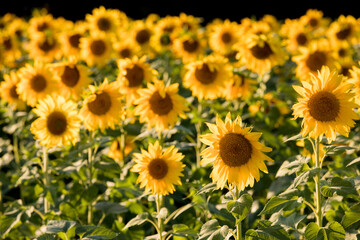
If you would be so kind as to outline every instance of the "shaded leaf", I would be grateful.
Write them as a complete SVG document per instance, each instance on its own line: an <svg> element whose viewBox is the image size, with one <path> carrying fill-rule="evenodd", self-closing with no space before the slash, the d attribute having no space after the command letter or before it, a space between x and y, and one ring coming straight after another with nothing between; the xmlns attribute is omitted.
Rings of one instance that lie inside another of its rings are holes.
<svg viewBox="0 0 360 240"><path fill-rule="evenodd" d="M128 228L136 225L140 225L146 222L149 216L149 213L145 212L138 214L135 218L131 219L124 227L123 229L127 229Z"/></svg>

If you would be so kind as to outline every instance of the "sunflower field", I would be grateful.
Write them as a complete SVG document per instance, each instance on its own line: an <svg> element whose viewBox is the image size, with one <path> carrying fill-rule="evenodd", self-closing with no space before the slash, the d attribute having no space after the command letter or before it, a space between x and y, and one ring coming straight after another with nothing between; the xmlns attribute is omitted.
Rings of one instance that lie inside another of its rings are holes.
<svg viewBox="0 0 360 240"><path fill-rule="evenodd" d="M150 14L145 19L131 19L124 11L99 6L81 20L73 21L54 16L44 9L37 9L27 18L8 13L0 18L0 240L69 240L73 239L94 240L125 239L191 240L252 239L360 240L360 20L350 15L331 19L316 9L308 9L301 17L290 19L278 19L270 14L259 18L244 18L237 21L214 19L205 25L202 18L182 13L177 16Z"/></svg>

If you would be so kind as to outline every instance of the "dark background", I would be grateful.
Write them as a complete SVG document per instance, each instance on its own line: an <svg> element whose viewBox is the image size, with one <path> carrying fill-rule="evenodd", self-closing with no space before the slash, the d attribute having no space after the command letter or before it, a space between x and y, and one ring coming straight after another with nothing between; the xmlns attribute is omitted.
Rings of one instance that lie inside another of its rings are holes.
<svg viewBox="0 0 360 240"><path fill-rule="evenodd" d="M240 0L236 1L222 0L194 1L187 0L177 1L172 0L162 1L155 1L117 0L76 1L78 0L35 1L27 0L26 2L20 1L2 0L0 11L0 15L10 12L15 14L20 17L29 17L34 8L47 8L50 13L57 17L61 16L69 20L81 20L85 18L85 14L90 13L93 9L102 5L106 8L116 8L124 12L130 17L134 19L140 19L144 18L151 13L156 13L163 17L167 15L178 15L182 12L198 17L202 17L205 24L215 18L228 19L239 22L243 17L253 17L260 18L265 14L270 14L281 20L288 18L297 18L305 14L308 9L315 9L323 11L325 17L329 17L335 19L340 15L351 15L356 18L360 18L360 9L355 1L334 1L320 2L315 0L310 3L299 0L279 1Z"/></svg>

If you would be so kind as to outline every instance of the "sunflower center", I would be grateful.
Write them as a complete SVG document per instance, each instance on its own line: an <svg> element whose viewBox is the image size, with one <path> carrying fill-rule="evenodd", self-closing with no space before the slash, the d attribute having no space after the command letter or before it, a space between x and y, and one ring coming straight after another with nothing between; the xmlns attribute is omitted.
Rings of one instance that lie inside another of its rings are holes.
<svg viewBox="0 0 360 240"><path fill-rule="evenodd" d="M347 26L346 28L342 29L336 33L336 37L340 40L344 40L351 34L352 30L351 26Z"/></svg>
<svg viewBox="0 0 360 240"><path fill-rule="evenodd" d="M346 53L346 49L342 48L338 50L338 55L341 57L345 57L347 52Z"/></svg>
<svg viewBox="0 0 360 240"><path fill-rule="evenodd" d="M19 39L22 35L22 30L19 29L15 31L15 34Z"/></svg>
<svg viewBox="0 0 360 240"><path fill-rule="evenodd" d="M168 171L168 166L166 162L163 159L158 158L151 160L151 161L148 166L148 170L150 175L151 176L155 179L159 180L164 178L167 175Z"/></svg>
<svg viewBox="0 0 360 240"><path fill-rule="evenodd" d="M100 56L104 54L106 50L106 46L104 41L99 39L100 40L95 40L91 42L90 47L91 52L95 55L98 56Z"/></svg>
<svg viewBox="0 0 360 240"><path fill-rule="evenodd" d="M184 50L191 53L196 51L199 45L199 42L196 40L185 40L183 43Z"/></svg>
<svg viewBox="0 0 360 240"><path fill-rule="evenodd" d="M171 40L168 34L162 34L160 38L160 44L163 46L168 46L171 42Z"/></svg>
<svg viewBox="0 0 360 240"><path fill-rule="evenodd" d="M67 127L67 120L65 115L64 114L64 113L58 111L54 111L48 116L47 121L47 128L51 134L56 135L60 135L64 133L66 131Z"/></svg>
<svg viewBox="0 0 360 240"><path fill-rule="evenodd" d="M333 121L335 120L339 113L340 107L340 103L339 101L334 94L331 93L326 91L321 91L317 93L310 97L308 104L309 111L311 116L316 120L324 122Z"/></svg>
<svg viewBox="0 0 360 240"><path fill-rule="evenodd" d="M301 46L305 45L308 41L308 40L305 34L303 33L299 33L296 37L296 39L297 43Z"/></svg>
<svg viewBox="0 0 360 240"><path fill-rule="evenodd" d="M311 18L309 21L309 25L314 28L315 27L317 27L319 23L318 19L314 18Z"/></svg>
<svg viewBox="0 0 360 240"><path fill-rule="evenodd" d="M81 35L79 34L74 34L70 36L68 40L69 40L70 45L75 48L79 48L80 41Z"/></svg>
<svg viewBox="0 0 360 240"><path fill-rule="evenodd" d="M144 29L143 29L139 31L138 31L135 38L138 43L140 44L144 44L148 42L150 38L150 34L148 30Z"/></svg>
<svg viewBox="0 0 360 240"><path fill-rule="evenodd" d="M217 71L218 70L214 69L211 71L208 65L209 64L203 63L201 67L202 68L196 68L195 72L195 76L197 80L203 84L210 84L215 81L215 80L217 76Z"/></svg>
<svg viewBox="0 0 360 240"><path fill-rule="evenodd" d="M78 82L80 78L80 75L78 70L76 66L73 67L67 66L66 65L63 73L61 76L61 80L66 86L70 87L74 87Z"/></svg>
<svg viewBox="0 0 360 240"><path fill-rule="evenodd" d="M350 70L351 68L350 67L342 66L340 71L340 75L341 74L344 76L350 77Z"/></svg>
<svg viewBox="0 0 360 240"><path fill-rule="evenodd" d="M221 35L221 39L223 43L227 43L231 42L232 38L232 35L228 32L226 32Z"/></svg>
<svg viewBox="0 0 360 240"><path fill-rule="evenodd" d="M254 57L258 59L265 59L269 57L274 52L271 49L270 45L266 42L265 41L263 46L256 45L250 49L251 52Z"/></svg>
<svg viewBox="0 0 360 240"><path fill-rule="evenodd" d="M220 155L220 156L225 164L230 167L235 167L240 166L247 163L250 160L252 152L252 146L248 139L245 138L242 134L236 133L227 133L226 135L222 137L219 143Z"/></svg>
<svg viewBox="0 0 360 240"><path fill-rule="evenodd" d="M306 64L309 68L311 71L315 71L320 70L323 65L326 65L326 62L327 58L325 53L320 51L315 51L314 53L310 54L307 60L306 59Z"/></svg>
<svg viewBox="0 0 360 240"><path fill-rule="evenodd" d="M41 24L37 25L37 30L40 32L42 32L48 29L49 27L49 26L46 22L42 22L44 23L39 23Z"/></svg>
<svg viewBox="0 0 360 240"><path fill-rule="evenodd" d="M103 31L106 31L110 29L111 27L111 22L109 21L110 20L104 17L102 17L98 19L97 24L98 28Z"/></svg>
<svg viewBox="0 0 360 240"><path fill-rule="evenodd" d="M19 97L19 96L16 90L16 85L14 85L10 88L9 92L10 96L14 99L18 99Z"/></svg>
<svg viewBox="0 0 360 240"><path fill-rule="evenodd" d="M169 113L173 108L173 104L169 94L166 93L165 98L164 98L160 95L158 91L157 91L151 96L149 101L151 110L156 114L159 115L165 115Z"/></svg>
<svg viewBox="0 0 360 240"><path fill-rule="evenodd" d="M12 48L12 43L10 38L6 38L3 43L5 50L11 50Z"/></svg>
<svg viewBox="0 0 360 240"><path fill-rule="evenodd" d="M123 58L129 58L131 55L131 50L128 48L123 48L125 49L121 49L119 52L119 55Z"/></svg>
<svg viewBox="0 0 360 240"><path fill-rule="evenodd" d="M32 89L36 92L40 92L44 90L45 89L47 85L47 81L46 81L45 77L39 74L33 76L30 81L30 85Z"/></svg>
<svg viewBox="0 0 360 240"><path fill-rule="evenodd" d="M38 46L43 52L48 52L54 48L56 44L55 40L53 40L45 39L44 41L39 43Z"/></svg>
<svg viewBox="0 0 360 240"><path fill-rule="evenodd" d="M130 88L135 87L137 87L141 85L144 78L144 72L143 68L139 67L136 63L133 67L129 68L127 68L125 77L127 78L129 85L128 85Z"/></svg>
<svg viewBox="0 0 360 240"><path fill-rule="evenodd" d="M96 99L93 101L88 103L88 108L90 111L91 112L96 115L103 115L107 113L110 109L112 104L111 99L108 93L107 92L104 92L100 93L96 93Z"/></svg>

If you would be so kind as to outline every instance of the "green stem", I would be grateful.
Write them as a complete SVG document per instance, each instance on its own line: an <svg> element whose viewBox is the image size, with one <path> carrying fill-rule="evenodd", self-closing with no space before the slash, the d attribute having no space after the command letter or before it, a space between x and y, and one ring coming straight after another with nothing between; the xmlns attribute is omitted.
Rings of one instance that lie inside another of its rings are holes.
<svg viewBox="0 0 360 240"><path fill-rule="evenodd" d="M319 171L314 178L315 184L315 202L316 210L315 214L317 219L317 223L319 227L322 227L322 218L321 201L320 182L320 171ZM318 136L315 141L315 150L314 148L315 156L315 168L320 168L321 170L320 161L320 139Z"/></svg>
<svg viewBox="0 0 360 240"><path fill-rule="evenodd" d="M49 203L46 197L48 189L49 181L49 177L48 158L48 154L47 152L48 150L46 146L43 146L43 165L44 183L45 190L44 201L44 214L48 213L49 209Z"/></svg>
<svg viewBox="0 0 360 240"><path fill-rule="evenodd" d="M21 166L19 154L18 139L17 134L13 134L13 149L15 161L19 168L21 168Z"/></svg>
<svg viewBox="0 0 360 240"><path fill-rule="evenodd" d="M92 184L92 180L93 174L92 170L93 160L92 147L91 145L88 149L88 161L87 159L89 175L88 176L88 188L90 188ZM90 202L88 206L88 224L92 224L93 220L93 209L92 202ZM93 139L93 132L90 132L89 142L91 142Z"/></svg>
<svg viewBox="0 0 360 240"><path fill-rule="evenodd" d="M200 153L201 143L200 139L201 129L201 122L197 122L195 125L196 133L196 144L195 148L196 152L196 167L199 168L200 168L200 160L201 162ZM202 106L201 102L198 102L198 114L200 118L202 114Z"/></svg>
<svg viewBox="0 0 360 240"><path fill-rule="evenodd" d="M156 202L157 214L158 218L157 220L158 228L159 240L163 240L162 231L163 233L163 221L160 215L160 211L162 206L162 196L158 194L156 194Z"/></svg>
<svg viewBox="0 0 360 240"><path fill-rule="evenodd" d="M237 219L236 220L236 229L237 235L236 240L242 240L242 228L241 221ZM235 185L234 189L235 187L235 194L233 195L234 197L234 201L237 201L240 197L240 192Z"/></svg>

